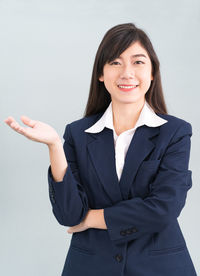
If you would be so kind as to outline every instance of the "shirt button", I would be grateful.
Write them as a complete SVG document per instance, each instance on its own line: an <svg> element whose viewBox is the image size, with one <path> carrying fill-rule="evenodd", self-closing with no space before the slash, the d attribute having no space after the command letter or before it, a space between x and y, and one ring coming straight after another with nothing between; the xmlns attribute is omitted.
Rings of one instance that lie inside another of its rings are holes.
<svg viewBox="0 0 200 276"><path fill-rule="evenodd" d="M123 260L123 256L119 254L118 253L115 257L115 259L119 262L121 262Z"/></svg>

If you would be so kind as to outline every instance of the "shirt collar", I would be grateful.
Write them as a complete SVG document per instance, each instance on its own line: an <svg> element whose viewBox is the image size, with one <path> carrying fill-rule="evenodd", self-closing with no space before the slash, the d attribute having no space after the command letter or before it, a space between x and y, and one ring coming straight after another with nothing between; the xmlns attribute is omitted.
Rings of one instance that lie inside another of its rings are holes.
<svg viewBox="0 0 200 276"><path fill-rule="evenodd" d="M168 122L168 121L158 116L150 106L145 99L145 102L139 117L136 123L135 127L127 131L132 131L136 129L138 127L144 125L146 125L150 127L156 127ZM112 104L112 100L109 105L100 119L93 125L84 131L87 132L92 133L96 133L100 132L106 127L110 129L114 130L113 121Z"/></svg>

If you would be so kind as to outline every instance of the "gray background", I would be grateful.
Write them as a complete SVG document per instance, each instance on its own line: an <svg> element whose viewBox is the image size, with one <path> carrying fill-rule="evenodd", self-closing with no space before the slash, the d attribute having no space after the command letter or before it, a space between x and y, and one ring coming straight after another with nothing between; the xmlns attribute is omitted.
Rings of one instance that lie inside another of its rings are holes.
<svg viewBox="0 0 200 276"><path fill-rule="evenodd" d="M0 160L1 176L0 211L1 220L0 231L0 275L41 276L45 275L52 276L61 274L71 237L67 232L67 227L59 225L53 215L48 195L47 169L49 165L49 158L48 147L43 144L34 142L15 132L2 121L11 114L19 123L21 115L26 115L33 119L43 121L53 126L62 138L66 124L82 117L87 101L93 63L97 48L106 31L113 26L122 23L132 22L147 32L153 44L161 63L161 72L166 102L170 114L184 119L192 124L193 130L191 156L189 168L193 171L193 187L188 193L186 204L179 218L180 225L182 230L197 272L200 272L199 253L200 244L199 239L200 228L199 219L199 158L200 154L199 147L199 84L198 80L200 60L199 56L200 42L198 32L200 28L200 2L196 0L180 1L140 0L136 1L102 0L67 1L61 0L17 0L0 0L0 95L1 141L0 146L1 156Z"/></svg>

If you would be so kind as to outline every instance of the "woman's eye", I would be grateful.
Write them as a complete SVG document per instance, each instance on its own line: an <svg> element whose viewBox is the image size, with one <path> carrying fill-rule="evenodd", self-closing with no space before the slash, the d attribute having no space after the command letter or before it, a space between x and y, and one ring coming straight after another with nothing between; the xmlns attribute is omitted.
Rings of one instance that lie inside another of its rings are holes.
<svg viewBox="0 0 200 276"><path fill-rule="evenodd" d="M143 64L145 63L141 61L137 61L135 63L139 64Z"/></svg>
<svg viewBox="0 0 200 276"><path fill-rule="evenodd" d="M111 62L110 65L116 65L121 64L119 62L115 61L113 62Z"/></svg>
<svg viewBox="0 0 200 276"><path fill-rule="evenodd" d="M116 65L121 64L119 62L115 61L114 61L109 64L111 65ZM138 60L137 62L136 60L134 64L144 64L144 62Z"/></svg>

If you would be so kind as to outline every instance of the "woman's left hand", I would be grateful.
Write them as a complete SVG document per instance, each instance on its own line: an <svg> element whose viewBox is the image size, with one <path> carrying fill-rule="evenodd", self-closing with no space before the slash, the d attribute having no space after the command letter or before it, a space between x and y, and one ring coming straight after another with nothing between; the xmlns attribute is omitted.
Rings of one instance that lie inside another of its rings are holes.
<svg viewBox="0 0 200 276"><path fill-rule="evenodd" d="M90 226L87 226L84 222L83 220L81 223L75 226L70 227L67 231L69 233L79 232L87 230L89 227Z"/></svg>
<svg viewBox="0 0 200 276"><path fill-rule="evenodd" d="M90 226L88 224L88 215L90 211L91 210L89 210L84 219L80 224L73 226L69 228L68 228L67 232L71 234L77 232L85 231L86 230L90 228Z"/></svg>
<svg viewBox="0 0 200 276"><path fill-rule="evenodd" d="M89 228L105 229L106 231L107 227L107 226L105 222L104 213L104 209L89 209L85 217L81 223L77 225L71 227L66 231L69 233L79 232L87 230Z"/></svg>

